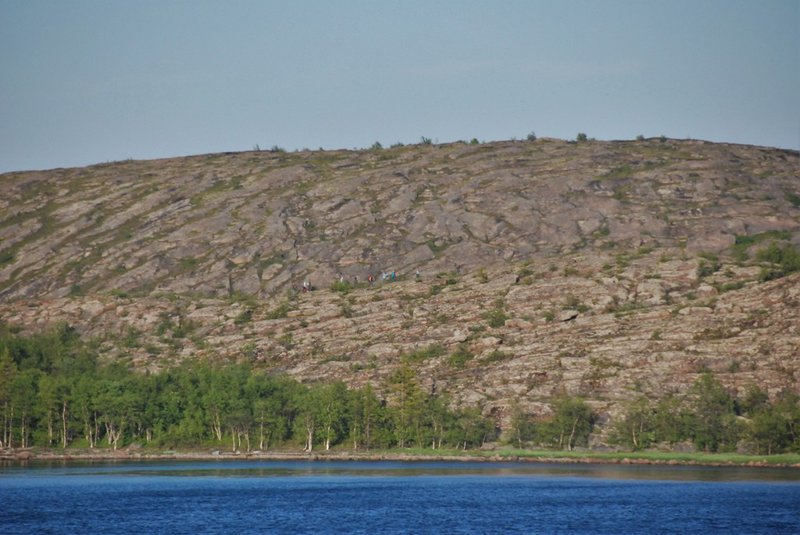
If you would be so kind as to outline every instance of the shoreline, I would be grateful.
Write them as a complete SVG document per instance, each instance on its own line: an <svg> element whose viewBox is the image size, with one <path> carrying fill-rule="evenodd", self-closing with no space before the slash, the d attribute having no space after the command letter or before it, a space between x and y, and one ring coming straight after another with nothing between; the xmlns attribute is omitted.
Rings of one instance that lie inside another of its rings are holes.
<svg viewBox="0 0 800 535"><path fill-rule="evenodd" d="M488 463L517 462L556 464L662 465L667 466L699 466L744 468L779 468L800 469L800 458L795 454L765 456L730 454L688 454L656 452L618 452L610 453L588 452L571 452L532 450L524 452L437 452L433 450L422 452L375 451L369 452L343 451L325 452L281 451L229 452L221 451L165 450L160 452L137 449L116 450L101 448L93 450L67 450L40 448L0 450L0 461L16 463L41 462L172 461L264 460L269 461L401 461L484 462ZM781 462L780 458L787 458L787 462Z"/></svg>

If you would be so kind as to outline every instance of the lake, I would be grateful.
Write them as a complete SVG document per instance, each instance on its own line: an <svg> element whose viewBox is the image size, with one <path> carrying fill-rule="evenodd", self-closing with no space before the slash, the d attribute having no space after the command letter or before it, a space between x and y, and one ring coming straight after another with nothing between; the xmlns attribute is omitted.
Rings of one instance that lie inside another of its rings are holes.
<svg viewBox="0 0 800 535"><path fill-rule="evenodd" d="M0 465L0 533L115 533L382 533L800 533L800 469L740 468L456 462L262 461L227 461L149 462L38 463Z"/></svg>

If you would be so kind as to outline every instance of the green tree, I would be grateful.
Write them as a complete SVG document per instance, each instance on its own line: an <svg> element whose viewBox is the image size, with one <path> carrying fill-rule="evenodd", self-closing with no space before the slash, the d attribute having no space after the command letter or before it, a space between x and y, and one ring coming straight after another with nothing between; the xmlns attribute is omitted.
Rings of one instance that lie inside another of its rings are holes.
<svg viewBox="0 0 800 535"><path fill-rule="evenodd" d="M13 386L17 372L17 368L15 363L11 357L11 351L8 346L0 347L0 410L2 410L2 437L0 437L0 447L12 447L13 419L13 415L14 411L12 399Z"/></svg>
<svg viewBox="0 0 800 535"><path fill-rule="evenodd" d="M703 373L697 380L691 389L692 401L692 436L695 446L706 451L716 452L721 449L732 449L735 445L739 435L735 419L733 398L713 375L709 373Z"/></svg>
<svg viewBox="0 0 800 535"><path fill-rule="evenodd" d="M247 384L248 397L251 401L254 423L258 430L258 450L269 449L271 441L279 441L285 437L287 429L286 415L288 396L288 391L284 382L272 378L262 373L253 373L249 378Z"/></svg>
<svg viewBox="0 0 800 535"><path fill-rule="evenodd" d="M559 448L566 448L571 452L576 445L587 445L589 436L593 428L596 416L583 399L564 396L555 400L554 405L555 414L551 423L555 436L557 433L557 441Z"/></svg>
<svg viewBox="0 0 800 535"><path fill-rule="evenodd" d="M674 395L669 395L657 401L654 411L654 442L667 442L672 444L692 438L693 417L686 406L685 402Z"/></svg>
<svg viewBox="0 0 800 535"><path fill-rule="evenodd" d="M352 393L350 399L350 407L351 418L350 433L354 449L364 448L368 450L372 448L377 438L380 444L381 430L385 428L385 411L375 393L371 384L367 383L364 387Z"/></svg>
<svg viewBox="0 0 800 535"><path fill-rule="evenodd" d="M186 362L181 366L166 373L159 381L157 386L159 393L158 397L160 410L155 426L164 430L159 442L172 445L193 445L212 437L211 428L208 423L210 419L204 405L204 401L209 385L209 381L207 377L208 369L197 365L192 362Z"/></svg>
<svg viewBox="0 0 800 535"><path fill-rule="evenodd" d="M757 453L766 455L785 452L792 449L796 451L800 450L800 441L798 435L800 428L800 397L794 394L787 394L773 404L762 404L754 411L748 429L748 436L752 441Z"/></svg>
<svg viewBox="0 0 800 535"><path fill-rule="evenodd" d="M330 384L318 387L320 418L320 425L326 451L330 449L332 444L336 443L343 437L347 435L348 410L347 397L347 388L345 384L339 380Z"/></svg>
<svg viewBox="0 0 800 535"><path fill-rule="evenodd" d="M755 414L750 422L748 435L754 443L756 453L770 455L774 453L783 452L790 445L789 428L789 424L784 414L772 407L770 407Z"/></svg>
<svg viewBox="0 0 800 535"><path fill-rule="evenodd" d="M75 410L81 420L84 437L90 448L94 448L97 444L101 433L100 426L99 410L103 399L98 400L99 394L98 389L100 382L96 375L80 377L76 380L73 393L74 405ZM52 422L55 403L53 384L49 377L44 377L41 383L41 399L43 403L44 413L48 423L48 446L52 443L53 433Z"/></svg>
<svg viewBox="0 0 800 535"><path fill-rule="evenodd" d="M73 389L72 381L65 377L56 375L54 385L54 399L60 425L59 430L61 445L62 448L66 448L70 443L72 439L72 430L70 426L71 416L72 389Z"/></svg>
<svg viewBox="0 0 800 535"><path fill-rule="evenodd" d="M422 411L424 400L422 392L418 384L415 373L408 363L404 362L390 377L388 386L391 394L392 410L396 442L400 448L406 448L415 438L420 439L420 432Z"/></svg>
<svg viewBox="0 0 800 535"><path fill-rule="evenodd" d="M206 415L212 436L219 442L223 440L225 420L225 416L230 409L229 402L231 393L225 375L220 370L205 366L198 369L201 384L203 398L200 401Z"/></svg>
<svg viewBox="0 0 800 535"><path fill-rule="evenodd" d="M646 397L642 396L628 405L624 416L618 421L614 425L612 432L612 440L617 443L624 444L633 449L637 450L648 447L652 444L655 438L655 413L650 402Z"/></svg>
<svg viewBox="0 0 800 535"><path fill-rule="evenodd" d="M97 403L100 408L100 419L104 429L104 433L107 444L115 450L124 443L125 434L130 432L129 427L137 415L137 401L132 382L124 377L107 377L100 380L97 395Z"/></svg>
<svg viewBox="0 0 800 535"><path fill-rule="evenodd" d="M25 448L29 447L32 429L32 422L36 409L37 384L40 371L28 369L15 374L11 383L11 403L17 415L18 429L17 435L20 447Z"/></svg>
<svg viewBox="0 0 800 535"><path fill-rule="evenodd" d="M528 441L534 440L535 432L534 422L531 415L523 410L519 404L515 399L510 406L511 415L510 422L510 440L514 441L518 448L522 449Z"/></svg>
<svg viewBox="0 0 800 535"><path fill-rule="evenodd" d="M743 398L737 401L739 412L749 415L753 415L769 407L770 406L769 397L767 393L762 388L757 385L752 384L747 389Z"/></svg>
<svg viewBox="0 0 800 535"><path fill-rule="evenodd" d="M430 443L432 449L441 448L443 442L449 434L448 432L455 427L454 416L449 409L449 400L444 396L430 395L426 401L424 408L424 417L427 421L426 427L429 431L429 435L424 443ZM425 445L420 442L420 446ZM460 438L455 441L460 441Z"/></svg>
<svg viewBox="0 0 800 535"><path fill-rule="evenodd" d="M298 409L295 421L296 433L302 437L304 446L303 451L311 452L314 448L316 433L319 427L321 408L321 401L318 389L306 388L296 393L295 398Z"/></svg>
<svg viewBox="0 0 800 535"><path fill-rule="evenodd" d="M464 449L479 447L483 445L486 441L495 436L495 428L493 423L482 416L480 409L476 407L466 407L455 412L455 425L456 435L455 446Z"/></svg>

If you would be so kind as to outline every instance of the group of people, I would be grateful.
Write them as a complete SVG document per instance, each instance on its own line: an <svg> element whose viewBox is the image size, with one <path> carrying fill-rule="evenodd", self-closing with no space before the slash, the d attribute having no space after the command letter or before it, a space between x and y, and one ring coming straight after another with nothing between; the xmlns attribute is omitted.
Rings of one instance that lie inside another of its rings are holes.
<svg viewBox="0 0 800 535"><path fill-rule="evenodd" d="M393 282L397 280L397 274L395 270L391 271L385 271L381 272L380 277L380 281L383 282L389 281ZM371 285L375 284L376 278L371 272L367 277L367 282ZM358 285L359 280L356 275L354 278L354 285ZM343 276L340 276L340 281L344 281Z"/></svg>
<svg viewBox="0 0 800 535"><path fill-rule="evenodd" d="M397 276L395 271L390 272L385 271L381 273L381 281L390 281L394 282L397 280Z"/></svg>

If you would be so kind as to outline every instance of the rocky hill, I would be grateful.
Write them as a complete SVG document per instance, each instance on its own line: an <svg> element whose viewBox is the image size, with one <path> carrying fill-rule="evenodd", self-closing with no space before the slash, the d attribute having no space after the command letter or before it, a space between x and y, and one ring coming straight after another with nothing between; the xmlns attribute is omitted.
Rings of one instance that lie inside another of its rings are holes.
<svg viewBox="0 0 800 535"><path fill-rule="evenodd" d="M92 338L106 356L153 370L195 355L213 359L241 359L306 380L340 378L355 385L370 381L378 386L402 360L412 363L428 388L449 392L456 403L479 404L485 412L505 416L511 399L540 414L549 411L548 399L560 392L584 396L604 415L611 417L638 392L653 396L685 391L701 371L711 370L732 390L757 383L774 395L787 388L797 391L800 378L800 275L780 273L760 251L771 245L789 250L800 245L800 153L759 147L661 139L619 142L541 140L475 144L421 145L357 151L247 152L147 161L124 161L83 168L0 174L0 319L27 332L64 320ZM301 292L302 281L309 281L314 291Z"/></svg>

